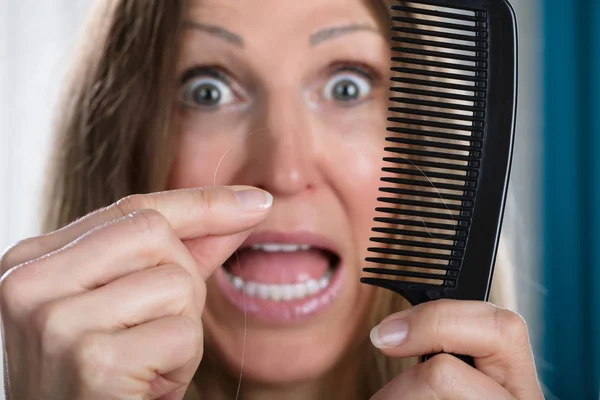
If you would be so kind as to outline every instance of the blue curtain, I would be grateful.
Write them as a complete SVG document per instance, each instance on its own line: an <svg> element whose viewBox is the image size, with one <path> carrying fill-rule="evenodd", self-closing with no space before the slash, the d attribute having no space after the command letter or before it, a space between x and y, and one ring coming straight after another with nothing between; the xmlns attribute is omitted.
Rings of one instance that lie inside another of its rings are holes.
<svg viewBox="0 0 600 400"><path fill-rule="evenodd" d="M545 49L544 72L544 120L544 260L543 271L544 283L548 291L544 304L543 365L540 365L541 376L552 397L562 400L600 399L600 363L600 0L543 0Z"/></svg>

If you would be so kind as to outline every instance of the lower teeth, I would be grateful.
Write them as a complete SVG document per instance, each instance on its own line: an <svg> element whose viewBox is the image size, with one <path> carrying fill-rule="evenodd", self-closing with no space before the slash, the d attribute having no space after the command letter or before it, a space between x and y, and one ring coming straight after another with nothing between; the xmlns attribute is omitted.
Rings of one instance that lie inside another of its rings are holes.
<svg viewBox="0 0 600 400"><path fill-rule="evenodd" d="M241 277L233 275L227 272L227 276L235 288L240 291L243 289L246 294L252 297L257 297L265 300L282 301L287 301L305 298L316 294L327 288L331 282L332 272L330 269L323 277L317 280L312 279L300 283L290 284L265 284L252 281L244 282Z"/></svg>

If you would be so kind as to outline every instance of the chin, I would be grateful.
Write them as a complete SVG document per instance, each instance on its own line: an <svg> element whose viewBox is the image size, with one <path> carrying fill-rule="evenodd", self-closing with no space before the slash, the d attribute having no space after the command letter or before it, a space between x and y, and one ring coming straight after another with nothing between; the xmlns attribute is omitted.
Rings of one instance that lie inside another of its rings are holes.
<svg viewBox="0 0 600 400"><path fill-rule="evenodd" d="M360 283L359 262L340 244L323 236L307 232L286 233L264 231L251 235L238 250L207 282L207 300L203 318L206 340L211 351L231 376L238 379L243 360L243 381L263 385L288 386L322 378L338 366L355 347L363 327L372 291Z"/></svg>
<svg viewBox="0 0 600 400"><path fill-rule="evenodd" d="M350 279L342 272L339 279L342 283L338 295L328 306L313 314L294 319L272 319L247 313L245 325L244 316L235 305L225 300L225 296L219 289L218 277L214 276L208 283L207 307L203 318L208 344L229 375L238 379L243 358L243 381L260 385L279 386L283 387L320 379L337 367L347 354L354 349L365 318L369 301L367 295L370 290L364 289L357 279ZM246 336L244 337L244 324L246 327Z"/></svg>
<svg viewBox="0 0 600 400"><path fill-rule="evenodd" d="M342 343L332 343L303 341L293 338L286 339L273 335L256 341L250 337L248 339L243 372L243 380L260 385L278 386L282 387L296 385L322 378L336 366L346 350ZM227 369L232 376L239 376L241 361L240 354L226 354L228 350L222 349L226 351L224 359L227 363ZM269 341L278 343L276 345L267 343Z"/></svg>

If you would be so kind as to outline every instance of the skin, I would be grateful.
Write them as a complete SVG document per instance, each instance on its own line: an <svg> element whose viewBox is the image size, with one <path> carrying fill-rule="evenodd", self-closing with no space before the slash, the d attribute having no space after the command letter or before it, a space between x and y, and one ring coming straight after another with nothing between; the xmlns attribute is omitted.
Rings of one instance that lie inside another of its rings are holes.
<svg viewBox="0 0 600 400"><path fill-rule="evenodd" d="M202 344L206 337L232 373L240 370L244 315L227 305L211 276L251 232L308 230L330 238L338 244L348 272L339 298L330 308L306 322L279 326L248 319L244 381L244 399L313 398L322 383L322 378L351 347L370 300L370 288L357 283L371 225L375 194L383 145L388 51L378 20L366 1L342 0L288 2L261 0L250 2L194 1L187 20L197 27L186 29L178 66L180 76L194 66L221 65L235 94L228 103L209 110L198 108L184 95L191 81L184 82L174 104L178 149L168 189L218 186L204 189L172 190L150 195L134 195L47 235L27 239L8 250L0 261L4 274L0 287L9 399L182 399L202 358ZM541 399L525 323L517 314L480 302L437 301L394 314L383 322L404 320L404 341L381 350L390 357L408 357L443 351L475 356L476 370L448 355L439 355L400 374L373 398L377 400L408 399ZM327 96L324 87L341 74L363 84L366 79L356 72L338 72L339 64L366 66L377 78L372 81L370 94L357 103L341 105ZM349 24L369 27L311 45L311 35L324 28ZM237 34L245 43L209 34L202 24L217 25Z"/></svg>
<svg viewBox="0 0 600 400"><path fill-rule="evenodd" d="M286 385L317 378L333 367L351 345L369 303L371 288L359 282L361 263L365 256L375 205L375 196L365 197L364 192L375 193L379 184L378 178L384 145L386 99L386 74L389 51L375 15L362 1L348 2L349 7L340 7L341 2L284 2L264 1L243 6L235 1L196 1L187 20L195 25L186 30L178 66L179 77L193 67L219 65L228 76L235 99L215 109L202 108L190 101L176 108L175 124L179 133L179 150L171 177L172 187L201 187L216 184L242 183L266 189L277 198L270 215L255 231L310 232L324 236L338 245L346 268L346 277L340 297L331 307L306 323L288 327L248 319L243 381ZM240 372L245 317L225 299L214 280L209 280L207 306L204 317L206 330L233 374ZM361 99L346 105L328 99L327 85L344 76L371 89ZM350 25L370 27L312 44L311 36L324 29ZM243 46L197 28L209 24L233 32L243 40ZM355 72L336 72L342 65L371 68L374 84ZM292 22L285 18L269 18L267 30L262 15L267 8L274 15L293 15ZM214 85L214 78L200 75L181 87L184 94L188 86L207 79ZM357 45L366 50L357 53Z"/></svg>

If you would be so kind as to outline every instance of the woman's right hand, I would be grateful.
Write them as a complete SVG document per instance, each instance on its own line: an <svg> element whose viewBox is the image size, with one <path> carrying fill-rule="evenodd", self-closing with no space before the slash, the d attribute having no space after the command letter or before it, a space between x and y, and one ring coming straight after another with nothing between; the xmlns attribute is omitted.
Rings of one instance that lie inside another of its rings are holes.
<svg viewBox="0 0 600 400"><path fill-rule="evenodd" d="M265 218L273 198L267 193L250 187L213 188L180 190L128 197L104 209L99 210L55 232L23 241L9 249L0 260L3 274L0 289L0 296L6 364L5 381L7 400L123 399L182 399L202 358L203 334L201 319L206 297L205 280L231 255L249 234L251 229Z"/></svg>

